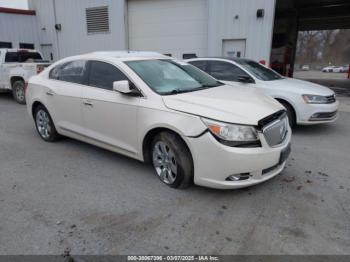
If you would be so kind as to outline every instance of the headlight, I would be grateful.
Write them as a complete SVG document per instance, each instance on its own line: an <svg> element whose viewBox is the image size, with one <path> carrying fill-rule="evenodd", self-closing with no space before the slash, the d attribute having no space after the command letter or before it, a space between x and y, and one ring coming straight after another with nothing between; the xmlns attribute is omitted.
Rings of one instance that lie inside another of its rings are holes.
<svg viewBox="0 0 350 262"><path fill-rule="evenodd" d="M306 95L302 95L303 99L304 99L305 103L312 104L326 104L328 102L327 97L318 95L314 95L304 94Z"/></svg>
<svg viewBox="0 0 350 262"><path fill-rule="evenodd" d="M260 142L257 133L256 129L252 126L246 126L242 125L230 124L207 119L202 119L202 120L209 130L219 142L229 146L260 146Z"/></svg>

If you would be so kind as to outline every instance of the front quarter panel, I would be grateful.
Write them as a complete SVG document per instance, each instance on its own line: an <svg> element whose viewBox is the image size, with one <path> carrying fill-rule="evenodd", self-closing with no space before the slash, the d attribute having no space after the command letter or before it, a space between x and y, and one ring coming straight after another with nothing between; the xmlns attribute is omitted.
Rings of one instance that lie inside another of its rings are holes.
<svg viewBox="0 0 350 262"><path fill-rule="evenodd" d="M195 137L201 135L207 128L201 120L200 117L168 109L164 105L162 101L161 97L159 97L157 102L153 101L149 101L146 99L142 99L140 109L138 115L138 126L139 148L139 152L143 152L143 142L148 133L153 130L159 128L168 129L174 132L183 137ZM155 104L160 105L156 108ZM140 157L142 158L142 153Z"/></svg>

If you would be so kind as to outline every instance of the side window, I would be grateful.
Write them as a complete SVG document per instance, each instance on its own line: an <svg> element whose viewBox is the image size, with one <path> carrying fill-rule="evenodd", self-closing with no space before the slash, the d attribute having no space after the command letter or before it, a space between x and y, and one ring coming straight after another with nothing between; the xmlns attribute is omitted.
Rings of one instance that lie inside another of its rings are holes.
<svg viewBox="0 0 350 262"><path fill-rule="evenodd" d="M90 61L89 85L91 86L100 88L108 90L112 90L113 88L113 82L118 81L124 80L128 80L128 79L119 69L112 65L108 63L97 61Z"/></svg>
<svg viewBox="0 0 350 262"><path fill-rule="evenodd" d="M19 60L18 53L16 52L7 52L5 58L5 63L8 63L19 62Z"/></svg>
<svg viewBox="0 0 350 262"><path fill-rule="evenodd" d="M208 64L209 68L208 73L218 80L229 81L238 81L238 77L241 76L250 76L237 66L227 62L219 61L208 61Z"/></svg>
<svg viewBox="0 0 350 262"><path fill-rule="evenodd" d="M86 61L79 60L77 61L73 61L66 63L62 65L59 65L52 69L50 72L49 78L64 81L81 84L84 84L84 78L86 67Z"/></svg>
<svg viewBox="0 0 350 262"><path fill-rule="evenodd" d="M207 67L207 61L201 60L197 61L191 61L187 63L189 63L205 72L208 72Z"/></svg>

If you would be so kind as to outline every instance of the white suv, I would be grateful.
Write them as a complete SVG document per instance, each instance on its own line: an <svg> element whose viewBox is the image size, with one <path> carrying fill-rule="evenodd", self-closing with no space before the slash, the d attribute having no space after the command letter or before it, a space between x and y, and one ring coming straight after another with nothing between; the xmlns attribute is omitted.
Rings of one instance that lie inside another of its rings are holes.
<svg viewBox="0 0 350 262"><path fill-rule="evenodd" d="M249 88L256 88L279 101L287 110L289 120L292 127L295 124L304 125L308 125L332 122L336 120L337 116L338 103L333 91L326 87L309 82L290 78L283 77L274 71L252 60L237 58L199 58L187 60L186 61L206 72L217 79L231 85Z"/></svg>
<svg viewBox="0 0 350 262"><path fill-rule="evenodd" d="M235 88L225 85L193 66L161 55L152 53L104 52L98 52L90 54L67 58L55 63L39 75L31 78L26 94L28 111L33 118L38 132L42 139L49 142L56 140L59 134L81 140L145 162L152 162L156 173L162 181L172 187L186 187L193 182L199 185L224 189L244 187L262 182L273 177L282 171L290 151L291 132L284 108L276 101L251 89Z"/></svg>

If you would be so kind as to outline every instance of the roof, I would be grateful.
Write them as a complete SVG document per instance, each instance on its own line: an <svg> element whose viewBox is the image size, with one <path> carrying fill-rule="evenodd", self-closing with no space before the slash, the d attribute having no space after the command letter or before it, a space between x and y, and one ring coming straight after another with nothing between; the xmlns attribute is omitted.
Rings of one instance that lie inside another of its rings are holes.
<svg viewBox="0 0 350 262"><path fill-rule="evenodd" d="M36 15L36 11L34 10L30 10L18 9L10 8L0 7L0 13L16 14L25 15L32 15L32 16Z"/></svg>
<svg viewBox="0 0 350 262"><path fill-rule="evenodd" d="M228 60L236 62L243 61L255 61L247 58L241 58L233 57L235 58L229 57L199 57L197 58L186 59L185 61L189 61L204 60L208 59L209 60L214 60L218 59L223 60Z"/></svg>
<svg viewBox="0 0 350 262"><path fill-rule="evenodd" d="M168 57L156 52L140 51L95 51L97 52L93 52L90 54L102 56L107 56L115 58L124 58L147 57L155 57L168 58Z"/></svg>

